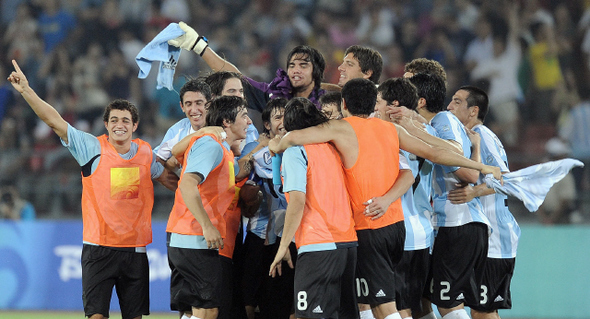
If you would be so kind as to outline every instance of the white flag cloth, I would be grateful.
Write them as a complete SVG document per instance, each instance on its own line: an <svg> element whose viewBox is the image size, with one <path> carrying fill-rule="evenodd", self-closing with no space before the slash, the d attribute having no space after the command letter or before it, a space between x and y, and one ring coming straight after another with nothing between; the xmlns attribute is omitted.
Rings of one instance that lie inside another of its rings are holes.
<svg viewBox="0 0 590 319"><path fill-rule="evenodd" d="M565 159L534 165L517 171L504 174L503 177L504 185L501 185L499 180L494 179L490 173L484 179L488 187L493 188L496 192L515 197L522 201L526 208L531 212L535 212L543 202L550 188L566 176L572 168L585 166L581 161L575 159L567 158Z"/></svg>

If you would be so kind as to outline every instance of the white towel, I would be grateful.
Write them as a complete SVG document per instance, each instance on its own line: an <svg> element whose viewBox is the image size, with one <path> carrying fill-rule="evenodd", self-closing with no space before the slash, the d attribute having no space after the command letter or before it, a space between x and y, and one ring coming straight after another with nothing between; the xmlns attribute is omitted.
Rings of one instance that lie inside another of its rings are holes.
<svg viewBox="0 0 590 319"><path fill-rule="evenodd" d="M160 60L160 64L157 79L157 89L164 87L172 91L175 70L181 53L181 49L168 44L167 41L179 37L185 33L177 23L171 23L163 30L147 45L140 51L136 57L136 62L140 69L138 76L141 79L145 79L151 70L152 62Z"/></svg>
<svg viewBox="0 0 590 319"><path fill-rule="evenodd" d="M496 192L515 197L522 201L526 208L531 212L535 212L543 202L550 188L566 176L572 168L579 166L583 168L584 164L580 161L575 159L567 158L560 160L534 165L517 171L504 174L503 177L504 185L501 185L499 180L494 179L492 175L488 174L484 179L488 187L493 188Z"/></svg>

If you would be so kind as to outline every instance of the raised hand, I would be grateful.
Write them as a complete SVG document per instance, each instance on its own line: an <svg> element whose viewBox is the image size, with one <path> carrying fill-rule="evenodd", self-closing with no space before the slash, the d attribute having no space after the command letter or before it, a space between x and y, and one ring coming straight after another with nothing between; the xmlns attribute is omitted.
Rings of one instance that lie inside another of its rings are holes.
<svg viewBox="0 0 590 319"><path fill-rule="evenodd" d="M22 94L29 86L28 81L26 77L15 60L12 60L12 63L15 69L15 71L11 72L11 73L7 79L18 92Z"/></svg>

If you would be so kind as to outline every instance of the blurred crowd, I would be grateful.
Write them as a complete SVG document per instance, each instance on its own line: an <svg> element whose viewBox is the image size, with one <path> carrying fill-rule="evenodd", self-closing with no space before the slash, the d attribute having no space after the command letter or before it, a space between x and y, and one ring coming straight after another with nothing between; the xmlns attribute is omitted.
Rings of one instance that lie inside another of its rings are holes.
<svg viewBox="0 0 590 319"><path fill-rule="evenodd" d="M340 75L337 69L348 46L358 44L373 47L384 56L383 79L402 76L405 63L419 56L439 61L447 71L449 96L465 83L477 85L489 92L491 114L488 125L497 133L507 148L512 170L539 162L546 153L545 144L550 138L556 138L569 147L566 156L575 157L590 165L590 1L509 0L191 0L1 0L0 6L0 180L13 182L36 205L39 215L49 217L79 217L80 177L67 168L77 165L49 128L38 119L5 79L12 69L11 60L16 59L29 79L30 85L74 126L98 135L104 132L101 112L108 101L117 98L129 99L139 107L141 118L138 136L156 147L169 125L184 117L178 103L178 93L164 89L156 90L155 71L145 80L139 80L135 56L157 34L171 22L184 21L209 39L209 45L218 53L236 65L244 75L263 81L271 81L278 67L285 68L286 53L297 44L308 44L321 51L327 63L324 82L337 83ZM180 57L176 71L175 87L177 91L189 76L198 76L210 71L207 66L197 55L185 53ZM582 194L590 190L588 170L574 172L575 189Z"/></svg>

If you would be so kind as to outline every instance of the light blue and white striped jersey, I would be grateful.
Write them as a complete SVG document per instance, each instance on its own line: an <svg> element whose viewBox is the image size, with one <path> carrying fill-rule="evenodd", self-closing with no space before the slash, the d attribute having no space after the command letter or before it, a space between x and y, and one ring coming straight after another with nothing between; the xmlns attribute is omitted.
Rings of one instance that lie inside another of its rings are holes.
<svg viewBox="0 0 590 319"><path fill-rule="evenodd" d="M418 211L428 215L429 221L431 218L433 213L433 209L431 201L433 192L432 175L433 168L433 164L431 161L424 159L423 163L418 175L420 179L418 183L414 185L414 205ZM430 125L426 125L426 131L431 135L438 137L436 130ZM416 155L410 154L410 159ZM419 160L418 158L415 160Z"/></svg>
<svg viewBox="0 0 590 319"><path fill-rule="evenodd" d="M483 211L481 204L478 198L474 198L471 202L460 204L452 204L447 198L448 192L456 188L456 184L461 182L454 173L460 167L452 167L435 164L433 171L433 201L434 213L432 217L432 224L436 227L452 227L461 226L473 222L480 222L490 226L489 222ZM442 111L435 115L432 119L430 123L437 132L438 136L445 140L452 140L460 143L463 150L463 154L466 158L470 158L471 154L471 143L463 125L450 111Z"/></svg>
<svg viewBox="0 0 590 319"><path fill-rule="evenodd" d="M406 230L406 235L404 249L406 251L420 250L431 247L434 239L432 226L430 220L431 214L431 210L420 211L415 207L414 190L413 186L400 198L404 216L404 222ZM420 161L415 155L400 149L400 170L405 169L410 169L416 179L420 178L419 184L423 182L421 177L417 177L419 173ZM423 166L425 162L422 160Z"/></svg>
<svg viewBox="0 0 590 319"><path fill-rule="evenodd" d="M515 258L520 234L520 228L514 217L509 210L507 204L507 195L496 193L480 197L484 212L490 221L493 230L489 238L488 258ZM492 166L500 167L502 172L509 172L507 156L503 146L499 139L490 129L480 124L473 127L473 130L481 135L481 155L482 163ZM478 184L485 184L484 177L486 176L480 174Z"/></svg>
<svg viewBox="0 0 590 319"><path fill-rule="evenodd" d="M195 132L192 127L189 118L183 118L176 123L168 129L160 145L154 148L154 152L157 156L165 161L173 157L171 152L174 145L175 145L186 136Z"/></svg>
<svg viewBox="0 0 590 319"><path fill-rule="evenodd" d="M254 216L248 219L247 230L253 233L263 239L267 239L267 232L269 235L268 244L273 244L276 239L273 229L268 229L270 216L271 212L281 209L286 209L287 204L285 195L279 191L281 186L272 184L272 158L267 146L253 154L254 164L254 170L257 177L255 180L262 185L262 190L264 194L264 200L259 209ZM252 142L245 146L241 154L248 154L260 143Z"/></svg>

